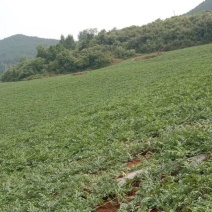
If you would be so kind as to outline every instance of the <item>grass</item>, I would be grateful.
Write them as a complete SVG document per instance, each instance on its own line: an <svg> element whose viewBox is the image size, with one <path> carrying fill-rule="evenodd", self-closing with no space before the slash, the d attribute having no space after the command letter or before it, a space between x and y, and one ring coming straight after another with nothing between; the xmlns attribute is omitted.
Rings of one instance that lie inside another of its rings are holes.
<svg viewBox="0 0 212 212"><path fill-rule="evenodd" d="M68 75L22 82L0 84L0 178L1 182L0 191L0 211L95 211L98 205L104 202L105 197L114 196L120 203L120 211L148 211L155 208L161 211L212 211L212 167L211 163L212 153L212 71L211 62L212 44L170 52L147 60L136 61L130 60L110 67L80 75ZM140 184L135 197L131 202L127 201L127 194L133 187L132 183L122 187L117 186L117 178L121 173L142 168L146 171L138 177ZM136 168L126 168L125 164L141 153L153 149L154 153L150 159L144 159ZM194 167L190 165L191 158L201 154L207 155L207 159L202 163Z"/></svg>

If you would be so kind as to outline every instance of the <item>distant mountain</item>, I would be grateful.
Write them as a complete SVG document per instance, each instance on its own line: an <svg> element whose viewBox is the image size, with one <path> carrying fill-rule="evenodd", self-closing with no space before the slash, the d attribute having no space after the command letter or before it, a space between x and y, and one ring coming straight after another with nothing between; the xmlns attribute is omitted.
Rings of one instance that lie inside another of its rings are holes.
<svg viewBox="0 0 212 212"><path fill-rule="evenodd" d="M32 58L36 56L36 47L39 45L50 47L48 46L58 44L59 40L51 39L47 39L22 35L21 34L17 34L7 38L0 40L0 72L2 72L8 67L19 62L21 58Z"/></svg>
<svg viewBox="0 0 212 212"><path fill-rule="evenodd" d="M188 12L188 13L185 14L187 15L191 15L196 14L200 12L208 11L212 11L212 0L206 0L204 1L196 7Z"/></svg>

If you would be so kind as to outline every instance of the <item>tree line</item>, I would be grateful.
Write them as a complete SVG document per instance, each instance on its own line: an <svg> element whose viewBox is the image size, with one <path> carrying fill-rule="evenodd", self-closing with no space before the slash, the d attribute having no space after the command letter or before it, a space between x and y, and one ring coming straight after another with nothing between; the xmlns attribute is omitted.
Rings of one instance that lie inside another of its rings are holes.
<svg viewBox="0 0 212 212"><path fill-rule="evenodd" d="M198 45L206 44L212 42L212 12L206 12L204 13L188 16L177 16L164 20L159 19L149 24L142 26L133 26L118 30L115 28L109 31L104 30L98 31L95 29L87 29L80 32L76 41L71 34L66 37L62 35L58 44L48 47L38 46L36 59L24 60L4 72L2 76L2 81L16 81L35 78L45 76L60 74L74 73L75 72L101 68L111 64L114 60L121 59L126 59L137 55L161 51L167 51Z"/></svg>

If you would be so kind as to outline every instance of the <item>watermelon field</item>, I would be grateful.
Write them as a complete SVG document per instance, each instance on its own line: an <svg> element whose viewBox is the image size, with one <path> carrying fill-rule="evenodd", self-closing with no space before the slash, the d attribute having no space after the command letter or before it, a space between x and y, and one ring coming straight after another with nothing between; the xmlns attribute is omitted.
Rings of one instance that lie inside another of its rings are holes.
<svg viewBox="0 0 212 212"><path fill-rule="evenodd" d="M212 212L212 44L163 53L152 56L140 56L105 68L73 75L66 75L20 82L0 83L0 211L27 211L34 212L41 211L102 212L106 211L153 212ZM128 174L141 170L133 179L127 179ZM122 178L126 179L124 183L119 183Z"/></svg>

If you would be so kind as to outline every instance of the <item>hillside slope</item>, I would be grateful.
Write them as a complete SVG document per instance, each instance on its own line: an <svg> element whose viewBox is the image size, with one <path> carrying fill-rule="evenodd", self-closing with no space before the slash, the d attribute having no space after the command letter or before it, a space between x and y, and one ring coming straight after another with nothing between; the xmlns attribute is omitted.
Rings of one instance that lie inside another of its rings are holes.
<svg viewBox="0 0 212 212"><path fill-rule="evenodd" d="M100 205L116 206L121 211L208 211L212 211L212 100L212 74L211 61L212 45L206 45L166 53L152 59L136 58L117 65L79 75L68 75L37 80L12 83L0 83L0 161L1 169L0 182L0 211L87 211L100 211ZM144 170L135 180L131 180L125 185L119 186L117 182L118 177L123 176L133 170ZM133 166L127 166L128 162L135 159L140 162ZM197 163L193 160L200 155L204 156L204 160Z"/></svg>
<svg viewBox="0 0 212 212"><path fill-rule="evenodd" d="M32 37L19 34L20 35L16 35L0 40L0 72L2 72L9 66L18 62L21 56L26 56L27 58L31 58L35 57L37 52L35 48L39 45L42 45L48 47L48 46L57 44L60 41L53 39L47 39L35 37Z"/></svg>
<svg viewBox="0 0 212 212"><path fill-rule="evenodd" d="M208 11L212 11L212 0L206 0L204 1L196 7L189 11L186 15L193 15L201 12Z"/></svg>

